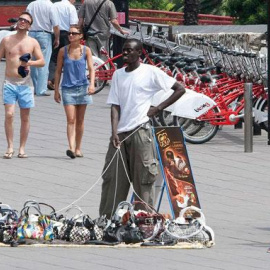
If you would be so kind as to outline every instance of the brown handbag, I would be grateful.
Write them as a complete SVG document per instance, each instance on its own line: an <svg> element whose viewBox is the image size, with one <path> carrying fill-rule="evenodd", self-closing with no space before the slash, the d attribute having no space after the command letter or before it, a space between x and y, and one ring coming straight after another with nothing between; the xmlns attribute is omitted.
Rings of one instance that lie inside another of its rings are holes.
<svg viewBox="0 0 270 270"><path fill-rule="evenodd" d="M143 236L143 239L149 241L154 239L160 235L164 230L164 223L165 219L163 215L159 213L152 207L140 201L136 201L133 203L134 207L138 209L138 205L142 205L143 206L143 210L137 210L137 214L135 216L135 222L136 224L139 228Z"/></svg>

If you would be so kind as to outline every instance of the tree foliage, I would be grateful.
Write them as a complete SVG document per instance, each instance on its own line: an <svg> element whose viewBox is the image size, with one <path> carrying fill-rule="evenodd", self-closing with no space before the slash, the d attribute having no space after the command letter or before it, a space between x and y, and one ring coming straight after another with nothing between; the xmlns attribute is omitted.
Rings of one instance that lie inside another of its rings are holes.
<svg viewBox="0 0 270 270"><path fill-rule="evenodd" d="M267 0L200 0L199 13L206 14L224 15L236 17L237 18L236 23L241 24L267 24ZM184 0L147 0L149 1L141 0L129 0L130 8L139 8L157 10L171 11L175 11L184 12Z"/></svg>
<svg viewBox="0 0 270 270"><path fill-rule="evenodd" d="M237 23L240 24L267 24L267 1L265 0L225 0L223 4L223 8L227 15L232 16L237 18Z"/></svg>
<svg viewBox="0 0 270 270"><path fill-rule="evenodd" d="M175 3L173 3L178 1L165 0L147 0L149 1L141 0L130 0L130 8L146 9L157 10L161 10L170 11L174 9Z"/></svg>

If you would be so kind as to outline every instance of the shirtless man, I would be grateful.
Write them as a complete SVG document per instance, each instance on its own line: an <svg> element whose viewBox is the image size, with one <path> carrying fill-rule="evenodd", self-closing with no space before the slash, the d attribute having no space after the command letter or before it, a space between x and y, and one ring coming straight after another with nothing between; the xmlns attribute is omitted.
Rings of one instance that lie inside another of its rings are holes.
<svg viewBox="0 0 270 270"><path fill-rule="evenodd" d="M33 22L32 17L28 12L23 12L20 16L17 25L17 33L4 38L0 45L0 59L4 57L6 58L6 63L5 78L3 86L3 102L5 106L5 129L7 142L8 146L3 158L7 159L11 159L14 154L13 137L13 121L16 101L18 101L20 109L21 126L20 133L20 145L18 155L19 158L26 158L25 150L25 146L29 131L30 125L29 118L30 112L30 108L34 107L34 100L33 93L29 86L30 82L30 71L27 76L23 78L18 72L19 65L25 67L26 71L29 71L29 66L41 67L45 65L44 59L39 45L37 41L27 35L27 32ZM23 55L28 53L37 60L29 60L28 62L20 61L19 58Z"/></svg>

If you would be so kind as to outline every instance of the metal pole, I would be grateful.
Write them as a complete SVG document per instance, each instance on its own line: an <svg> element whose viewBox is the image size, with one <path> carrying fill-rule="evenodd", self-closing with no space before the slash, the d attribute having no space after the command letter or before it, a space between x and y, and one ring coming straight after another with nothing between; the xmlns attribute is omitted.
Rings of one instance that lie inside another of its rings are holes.
<svg viewBox="0 0 270 270"><path fill-rule="evenodd" d="M244 142L245 146L244 148L245 152L253 152L253 135L252 130L253 122L252 103L252 83L245 83L244 88L245 88L244 97L245 106L244 107Z"/></svg>

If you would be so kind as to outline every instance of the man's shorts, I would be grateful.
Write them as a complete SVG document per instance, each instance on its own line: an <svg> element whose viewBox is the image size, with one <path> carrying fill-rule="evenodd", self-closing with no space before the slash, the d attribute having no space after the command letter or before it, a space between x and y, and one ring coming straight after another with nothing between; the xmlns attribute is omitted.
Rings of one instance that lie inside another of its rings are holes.
<svg viewBox="0 0 270 270"><path fill-rule="evenodd" d="M25 80L23 79L13 79L7 78L9 79L5 79L3 86L3 101L4 105L9 104L16 104L17 100L18 101L19 107L22 108L30 108L34 107L34 99L33 92L29 86L29 85L25 84Z"/></svg>

